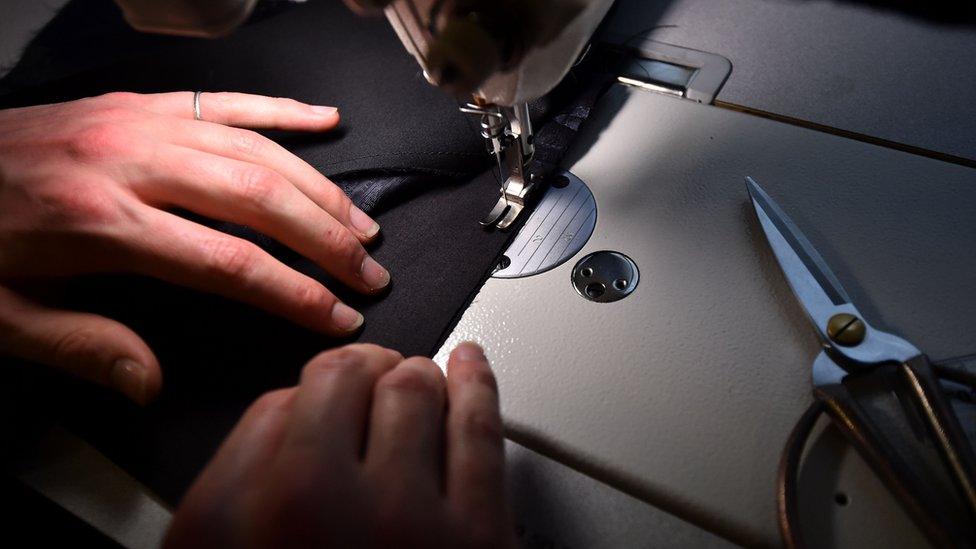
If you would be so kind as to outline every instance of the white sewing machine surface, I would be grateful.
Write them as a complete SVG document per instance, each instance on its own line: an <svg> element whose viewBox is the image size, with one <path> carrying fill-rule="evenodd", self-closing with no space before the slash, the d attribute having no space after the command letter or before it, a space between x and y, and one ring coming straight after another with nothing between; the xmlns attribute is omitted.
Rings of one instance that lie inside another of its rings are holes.
<svg viewBox="0 0 976 549"><path fill-rule="evenodd" d="M442 349L467 339L482 342L498 368L505 416L513 439L736 542L752 545L778 545L775 490L777 464L789 432L810 401L810 363L820 349L763 239L742 179L754 175L792 213L873 320L917 343L936 360L976 353L976 337L970 326L976 298L976 258L969 252L976 237L976 181L971 68L951 71L931 87L942 91L937 102L924 100L923 85L891 86L891 81L915 82L934 65L950 67L976 45L976 33L954 28L937 37L930 28L895 16L847 6L749 2L758 12L734 9L746 3L685 1L664 8L635 2L618 3L603 37L639 48L661 48L659 43L633 38L655 17L654 38L728 57L734 68L714 107L632 86L618 86L600 101L563 166L593 192L595 212L577 192L543 203L507 254L498 277L488 280ZM816 525L805 531L815 546L917 546L926 542L860 457L829 429L814 444L800 486L805 514ZM573 286L574 266L591 252L616 251L632 259L639 273L628 296L611 304L589 301ZM554 269L513 279L512 264L535 273L539 257L587 238L578 231L593 232L580 250ZM972 407L956 407L973 438ZM925 53L933 50L957 52L940 61ZM909 48L902 43L906 35L924 39ZM785 70L789 62L808 70Z"/></svg>
<svg viewBox="0 0 976 549"><path fill-rule="evenodd" d="M741 178L753 174L794 210L833 264L845 266L840 276L873 281L871 288L854 288L876 317L944 359L976 349L976 340L966 321L976 296L973 258L964 252L976 236L971 212L976 203L974 170L670 97L621 87L606 96L578 142L569 170L589 185L598 206L595 232L577 255L553 270L525 278L488 280L443 348L467 339L484 343L498 370L506 417L515 440L549 453L663 507L749 543L776 544L774 480L782 444L810 399L809 367L819 347L763 241ZM840 541L905 540L912 530L844 528L845 524L897 523L898 509L888 505L880 485L857 459L840 452L837 472L822 471L816 482L833 488L826 494L832 506L835 491L849 493L852 503L835 516ZM602 249L623 252L637 264L641 279L631 295L615 303L595 303L582 298L571 285L571 272L578 258ZM879 533L877 539L844 538L864 531ZM919 179L931 180L936 189L919 190ZM932 234L946 235L938 247L930 244ZM940 212L939 216L918 215L919 210Z"/></svg>

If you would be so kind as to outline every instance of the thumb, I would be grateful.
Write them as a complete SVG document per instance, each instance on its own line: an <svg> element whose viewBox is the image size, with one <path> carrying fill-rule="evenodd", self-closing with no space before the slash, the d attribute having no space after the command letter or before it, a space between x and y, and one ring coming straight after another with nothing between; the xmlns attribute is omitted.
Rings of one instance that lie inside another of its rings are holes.
<svg viewBox="0 0 976 549"><path fill-rule="evenodd" d="M51 309L0 286L0 351L53 367L91 381L113 388L139 404L146 404L155 398L161 388L162 378L157 359L144 341L130 329L119 322L93 314Z"/></svg>

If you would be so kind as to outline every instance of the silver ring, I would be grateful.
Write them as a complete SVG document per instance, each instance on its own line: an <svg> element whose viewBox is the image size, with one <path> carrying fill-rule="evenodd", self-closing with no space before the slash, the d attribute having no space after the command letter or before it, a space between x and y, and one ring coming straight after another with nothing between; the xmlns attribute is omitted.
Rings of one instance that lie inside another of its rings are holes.
<svg viewBox="0 0 976 549"><path fill-rule="evenodd" d="M199 121L202 120L201 111L200 101L201 91L195 91L193 98L193 111L195 120Z"/></svg>

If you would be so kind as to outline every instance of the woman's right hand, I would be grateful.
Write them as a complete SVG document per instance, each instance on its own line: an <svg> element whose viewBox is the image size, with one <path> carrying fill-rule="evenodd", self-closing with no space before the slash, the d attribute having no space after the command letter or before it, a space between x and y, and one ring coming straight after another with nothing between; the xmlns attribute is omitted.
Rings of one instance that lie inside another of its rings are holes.
<svg viewBox="0 0 976 549"><path fill-rule="evenodd" d="M255 228L316 262L343 283L362 293L377 292L389 283L389 273L370 257L363 246L377 235L380 227L350 201L343 191L312 167L272 141L246 128L322 132L334 128L340 120L335 108L306 105L293 100L234 93L203 93L200 98L201 121L195 118L191 91L148 95L116 93L70 102L0 111L0 351L61 369L117 389L139 403L149 402L161 388L161 375L156 357L141 338L119 322L91 314L52 309L17 290L25 285L36 285L52 279L92 273L133 272L246 302L315 330L335 335L352 333L364 319L320 283L285 266L257 246L169 213L169 208L182 208L202 215Z"/></svg>

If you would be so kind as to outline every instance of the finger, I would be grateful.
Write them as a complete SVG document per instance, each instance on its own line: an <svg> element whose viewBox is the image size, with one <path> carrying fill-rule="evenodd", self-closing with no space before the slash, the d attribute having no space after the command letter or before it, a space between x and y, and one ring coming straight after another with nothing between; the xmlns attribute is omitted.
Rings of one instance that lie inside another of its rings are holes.
<svg viewBox="0 0 976 549"><path fill-rule="evenodd" d="M261 166L180 147L165 145L159 147L149 179L141 179L136 192L150 203L180 206L207 216L252 227L272 237L314 261L347 285L361 292L375 292L385 287L390 281L390 274L367 254L361 242L349 230L321 208L277 172Z"/></svg>
<svg viewBox="0 0 976 549"><path fill-rule="evenodd" d="M293 413L283 451L290 451L306 457L311 454L314 462L351 465L359 461L363 446L373 388L378 379L402 360L402 354L373 345L350 345L320 354L303 369L293 408Z"/></svg>
<svg viewBox="0 0 976 549"><path fill-rule="evenodd" d="M232 92L205 92L200 94L200 112L202 120L224 125L257 129L271 129L301 131L326 131L334 128L340 120L336 107L311 105L291 99ZM142 95L135 98L141 108L162 114L194 120L193 92L171 92L166 93Z"/></svg>
<svg viewBox="0 0 976 549"><path fill-rule="evenodd" d="M215 542L237 539L240 526L233 519L240 516L240 507L247 504L241 497L260 480L260 475L271 467L283 440L295 392L294 387L266 393L250 406L183 498L167 535L164 546L173 547L221 545Z"/></svg>
<svg viewBox="0 0 976 549"><path fill-rule="evenodd" d="M462 343L450 355L447 374L448 408L446 446L447 474L446 485L448 499L461 515L477 524L495 524L506 519L505 503L503 434L496 383L488 363L480 347L471 343Z"/></svg>
<svg viewBox="0 0 976 549"><path fill-rule="evenodd" d="M113 320L92 314L51 309L0 286L0 349L17 356L50 366L114 389L139 404L145 405L156 397L161 387L162 379L158 361L144 341L129 328Z"/></svg>
<svg viewBox="0 0 976 549"><path fill-rule="evenodd" d="M394 0L343 0L349 9L360 15L374 15L381 14L383 9Z"/></svg>
<svg viewBox="0 0 976 549"><path fill-rule="evenodd" d="M363 316L340 301L320 283L287 267L257 246L245 240L227 235L160 210L145 208L143 232L133 253L135 259L130 266L139 273L206 292L214 293L258 307L312 329L339 336L348 335L363 323Z"/></svg>
<svg viewBox="0 0 976 549"><path fill-rule="evenodd" d="M374 389L365 461L372 476L381 480L379 485L411 493L439 493L441 488L440 461L445 399L445 383L443 374L437 365L427 358L415 357L404 361L380 378Z"/></svg>
<svg viewBox="0 0 976 549"><path fill-rule="evenodd" d="M297 188L356 235L364 243L376 237L380 227L374 220L356 206L341 189L309 164L270 139L250 130L231 128L217 124L202 123L177 119L160 126L164 138L171 143L198 150L263 166L281 174Z"/></svg>

